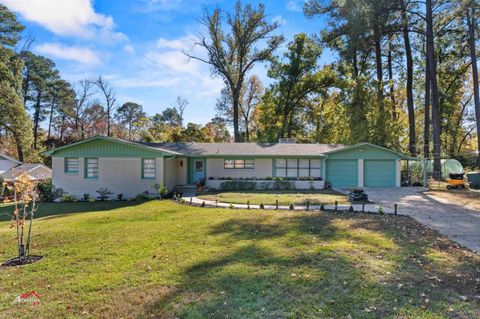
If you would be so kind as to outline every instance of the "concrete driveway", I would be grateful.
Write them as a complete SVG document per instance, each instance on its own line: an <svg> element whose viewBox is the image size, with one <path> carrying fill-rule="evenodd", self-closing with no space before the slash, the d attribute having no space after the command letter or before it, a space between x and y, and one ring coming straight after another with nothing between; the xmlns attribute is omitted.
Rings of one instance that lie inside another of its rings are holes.
<svg viewBox="0 0 480 319"><path fill-rule="evenodd" d="M426 189L422 188L414 188L404 187L400 188L364 188L371 200L379 204L392 207L397 202L399 213L411 216L419 222L446 235L453 240L475 252L480 252L480 211L466 208L460 204L449 202L440 198L425 194Z"/></svg>

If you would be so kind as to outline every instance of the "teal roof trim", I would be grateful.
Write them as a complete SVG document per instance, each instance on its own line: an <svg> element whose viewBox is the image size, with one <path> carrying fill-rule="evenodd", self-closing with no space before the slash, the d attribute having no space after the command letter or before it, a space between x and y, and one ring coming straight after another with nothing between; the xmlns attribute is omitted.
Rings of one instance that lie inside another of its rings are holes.
<svg viewBox="0 0 480 319"><path fill-rule="evenodd" d="M329 153L330 154L338 153L349 150L357 148L364 146L368 146L373 147L378 149L396 154L402 159L407 160L418 160L418 158L410 156L410 155L400 152L384 147L374 144L366 142L362 142L364 143L360 143L348 146L338 149L323 153L328 157Z"/></svg>
<svg viewBox="0 0 480 319"><path fill-rule="evenodd" d="M129 147L137 148L137 149L150 152L157 153L161 155L165 154L174 155L182 155L182 154L168 150L160 148L147 146L142 144L137 143L123 140L115 138L103 136L96 136L71 144L67 145L47 151L42 153L45 156L52 156L59 152L64 151L73 147L77 147L86 144L97 141L101 141L110 142L122 145ZM67 156L73 156L71 154Z"/></svg>

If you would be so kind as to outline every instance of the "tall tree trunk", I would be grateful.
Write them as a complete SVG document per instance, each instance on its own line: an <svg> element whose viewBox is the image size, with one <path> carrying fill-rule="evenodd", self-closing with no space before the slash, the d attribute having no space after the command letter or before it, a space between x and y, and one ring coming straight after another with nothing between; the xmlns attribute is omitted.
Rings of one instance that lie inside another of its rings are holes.
<svg viewBox="0 0 480 319"><path fill-rule="evenodd" d="M424 145L423 149L424 153L424 158L426 159L430 158L430 117L431 113L430 108L431 99L430 90L431 85L430 84L430 76L428 62L428 58L426 62L425 79L425 84L424 117Z"/></svg>
<svg viewBox="0 0 480 319"><path fill-rule="evenodd" d="M475 8L471 7L471 13L469 8L467 8L467 20L469 35L469 40L470 52L472 67L472 74L474 97L475 115L476 119L477 137L477 147L478 155L477 162L480 166L480 100L479 83L477 63L476 47L475 28Z"/></svg>
<svg viewBox="0 0 480 319"><path fill-rule="evenodd" d="M18 159L21 162L25 161L24 160L24 153L21 144L21 142L18 137L14 134L15 141L16 143Z"/></svg>
<svg viewBox="0 0 480 319"><path fill-rule="evenodd" d="M60 130L60 141L63 141L64 132L64 128L66 117L65 113L64 115L63 113L62 116Z"/></svg>
<svg viewBox="0 0 480 319"><path fill-rule="evenodd" d="M111 107L107 106L107 136L110 137L111 135L110 129L111 131L110 124L110 108Z"/></svg>
<svg viewBox="0 0 480 319"><path fill-rule="evenodd" d="M55 103L55 99L54 99L51 104L51 107L49 117L48 132L47 136L47 140L50 140L51 134L51 128L53 119L54 107Z"/></svg>
<svg viewBox="0 0 480 319"><path fill-rule="evenodd" d="M426 45L427 43L426 49L430 76L431 96L432 118L432 128L433 150L433 156L434 160L433 169L433 178L437 180L441 179L441 125L439 109L439 103L437 83L437 69L434 43L433 22L433 17L432 0L426 0Z"/></svg>
<svg viewBox="0 0 480 319"><path fill-rule="evenodd" d="M37 149L38 131L40 119L41 99L41 92L37 92L37 96L36 101L34 115L34 148Z"/></svg>
<svg viewBox="0 0 480 319"><path fill-rule="evenodd" d="M402 3L403 36L404 40L407 74L406 92L407 94L407 105L409 128L409 150L412 156L417 156L416 139L415 114L414 104L413 87L413 60L408 27L409 27L408 17L407 17L405 0Z"/></svg>
<svg viewBox="0 0 480 319"><path fill-rule="evenodd" d="M376 30L378 31L375 31L375 50L376 66L377 88L377 99L379 104L379 108L380 112L383 112L384 108L383 99L384 96L383 91L383 70L381 53L381 40L380 31Z"/></svg>
<svg viewBox="0 0 480 319"><path fill-rule="evenodd" d="M233 117L234 137L234 142L236 143L240 142L239 123L239 104L240 92L233 92Z"/></svg>
<svg viewBox="0 0 480 319"><path fill-rule="evenodd" d="M390 47L388 52L387 63L388 68L389 86L389 91L390 99L392 106L392 119L395 121L397 118L396 107L395 94L394 89L393 68L393 61L391 44L390 42Z"/></svg>

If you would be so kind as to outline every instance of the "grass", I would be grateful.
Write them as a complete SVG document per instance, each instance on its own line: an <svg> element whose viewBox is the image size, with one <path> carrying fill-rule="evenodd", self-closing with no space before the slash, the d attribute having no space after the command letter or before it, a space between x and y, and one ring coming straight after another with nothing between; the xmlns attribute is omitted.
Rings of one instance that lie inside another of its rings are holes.
<svg viewBox="0 0 480 319"><path fill-rule="evenodd" d="M305 191L297 190L287 190L283 191L279 190L249 191L223 192L199 195L198 198L209 200L218 200L219 202L245 204L249 201L252 204L256 204L275 205L277 199L280 205L287 205L291 204L298 205L305 205L308 200L312 204L334 204L336 200L340 204L348 203L348 199L346 195L332 190L324 189L326 190L309 190Z"/></svg>
<svg viewBox="0 0 480 319"><path fill-rule="evenodd" d="M406 217L381 216L341 213L258 211L223 209L204 209L180 205L169 201L152 201L125 207L109 207L107 203L52 204L47 210L58 214L36 220L34 228L34 253L45 255L44 261L18 268L0 268L0 318L6 318L216 318L475 318L480 316L480 307L477 300L480 258ZM0 259L7 259L15 255L14 235L7 222L0 222ZM34 290L42 296L40 307L11 303L17 295Z"/></svg>

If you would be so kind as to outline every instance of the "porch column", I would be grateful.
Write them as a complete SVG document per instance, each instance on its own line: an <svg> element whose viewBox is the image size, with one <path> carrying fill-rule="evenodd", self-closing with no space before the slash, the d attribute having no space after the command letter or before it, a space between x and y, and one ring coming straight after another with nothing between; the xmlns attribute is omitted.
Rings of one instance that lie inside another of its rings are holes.
<svg viewBox="0 0 480 319"><path fill-rule="evenodd" d="M397 159L396 162L396 187L401 187L401 160Z"/></svg>
<svg viewBox="0 0 480 319"><path fill-rule="evenodd" d="M358 187L364 187L364 159L358 159Z"/></svg>
<svg viewBox="0 0 480 319"><path fill-rule="evenodd" d="M326 180L326 158L323 158L321 161L321 177L325 182Z"/></svg>

